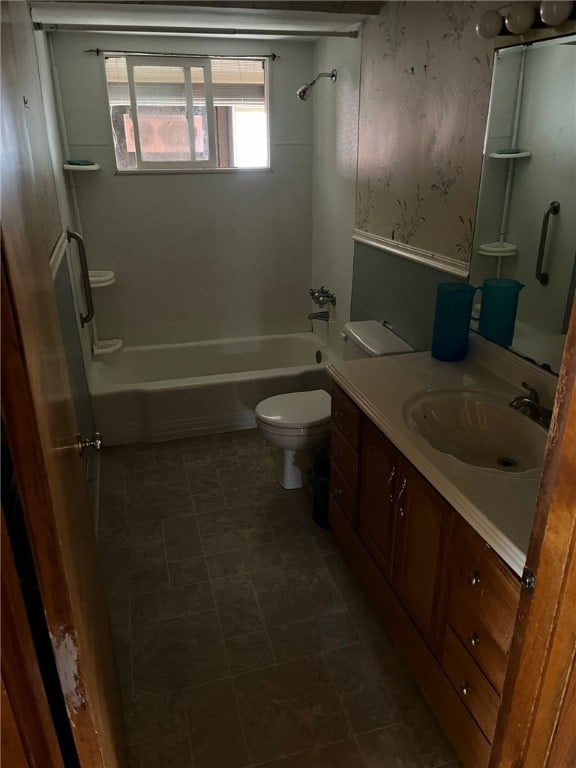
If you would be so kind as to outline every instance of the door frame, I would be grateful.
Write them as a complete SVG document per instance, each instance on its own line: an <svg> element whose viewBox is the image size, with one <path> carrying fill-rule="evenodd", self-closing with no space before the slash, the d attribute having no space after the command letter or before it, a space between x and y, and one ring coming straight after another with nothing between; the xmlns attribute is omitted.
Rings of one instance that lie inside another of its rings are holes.
<svg viewBox="0 0 576 768"><path fill-rule="evenodd" d="M489 768L574 768L576 764L576 674L574 665L576 654L576 301L575 297L564 353L529 547L526 566L536 577L534 590L523 588L514 632L508 669Z"/></svg>
<svg viewBox="0 0 576 768"><path fill-rule="evenodd" d="M2 509L1 532L1 630L2 634L1 655L2 701L2 753L0 757L6 765L19 766L65 768L38 661L3 511Z"/></svg>

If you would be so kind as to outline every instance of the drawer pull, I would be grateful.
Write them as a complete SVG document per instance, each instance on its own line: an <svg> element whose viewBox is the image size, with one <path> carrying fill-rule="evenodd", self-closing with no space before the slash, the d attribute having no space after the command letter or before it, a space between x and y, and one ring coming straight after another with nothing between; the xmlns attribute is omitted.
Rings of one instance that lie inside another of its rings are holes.
<svg viewBox="0 0 576 768"><path fill-rule="evenodd" d="M478 646L480 642L480 638L478 634L477 633L473 633L469 638L469 642L472 647L474 648Z"/></svg>
<svg viewBox="0 0 576 768"><path fill-rule="evenodd" d="M480 579L480 574L476 571L470 573L468 579L470 586L474 587L480 584L481 578Z"/></svg>
<svg viewBox="0 0 576 768"><path fill-rule="evenodd" d="M460 689L463 696L467 697L471 692L471 687L469 683L465 681L465 683L461 685Z"/></svg>
<svg viewBox="0 0 576 768"><path fill-rule="evenodd" d="M342 496L343 492L342 489L338 488L334 488L333 491L333 495L337 498L341 496Z"/></svg>
<svg viewBox="0 0 576 768"><path fill-rule="evenodd" d="M401 505L402 498L406 490L407 483L407 479L405 477L402 481L400 489L398 496L399 510L399 514L402 519L405 515L405 508Z"/></svg>
<svg viewBox="0 0 576 768"><path fill-rule="evenodd" d="M388 478L387 484L389 495L390 504L394 502L394 496L392 490L392 483L393 483L396 472L396 467L395 465L392 469Z"/></svg>
<svg viewBox="0 0 576 768"><path fill-rule="evenodd" d="M339 418L341 418L343 416L343 412L338 410L335 410L334 415Z"/></svg>

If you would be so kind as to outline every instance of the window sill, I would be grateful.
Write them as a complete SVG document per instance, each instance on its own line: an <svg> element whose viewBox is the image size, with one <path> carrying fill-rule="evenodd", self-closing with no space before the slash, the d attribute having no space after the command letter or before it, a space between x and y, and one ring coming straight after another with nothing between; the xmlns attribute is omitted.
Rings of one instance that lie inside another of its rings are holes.
<svg viewBox="0 0 576 768"><path fill-rule="evenodd" d="M170 175L193 174L217 174L240 173L270 173L273 169L270 167L260 168L214 168L192 169L144 169L116 170L113 175L117 176L148 175Z"/></svg>

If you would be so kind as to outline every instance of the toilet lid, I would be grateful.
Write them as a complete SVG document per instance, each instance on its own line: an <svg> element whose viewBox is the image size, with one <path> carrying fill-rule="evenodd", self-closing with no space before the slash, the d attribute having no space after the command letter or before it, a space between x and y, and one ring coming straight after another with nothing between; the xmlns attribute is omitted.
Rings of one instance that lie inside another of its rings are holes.
<svg viewBox="0 0 576 768"><path fill-rule="evenodd" d="M314 391L291 393L270 397L260 402L256 408L256 415L262 422L272 425L288 427L304 427L329 422L331 417L331 396L323 390Z"/></svg>

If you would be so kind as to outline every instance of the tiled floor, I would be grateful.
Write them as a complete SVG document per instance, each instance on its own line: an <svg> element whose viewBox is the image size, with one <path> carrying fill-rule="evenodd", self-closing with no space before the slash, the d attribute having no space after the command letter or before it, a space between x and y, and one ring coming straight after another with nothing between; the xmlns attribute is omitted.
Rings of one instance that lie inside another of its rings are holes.
<svg viewBox="0 0 576 768"><path fill-rule="evenodd" d="M311 523L309 494L305 491L283 491L272 476L272 454L255 430L149 446L114 447L104 451L99 540L124 700L131 768L426 768L459 764L404 667L379 626L328 533Z"/></svg>

